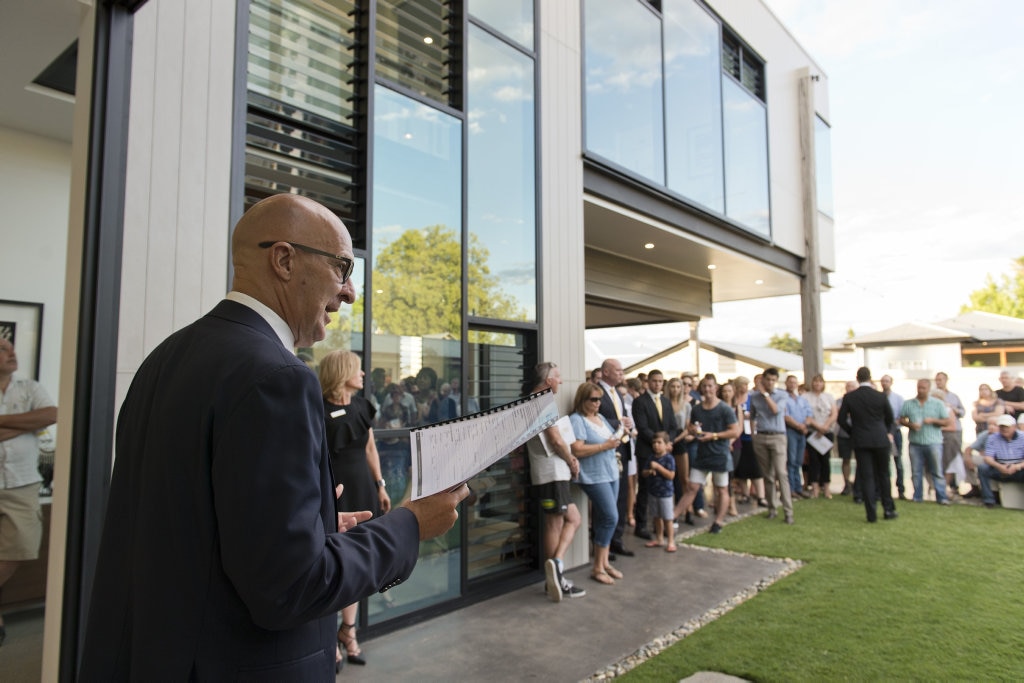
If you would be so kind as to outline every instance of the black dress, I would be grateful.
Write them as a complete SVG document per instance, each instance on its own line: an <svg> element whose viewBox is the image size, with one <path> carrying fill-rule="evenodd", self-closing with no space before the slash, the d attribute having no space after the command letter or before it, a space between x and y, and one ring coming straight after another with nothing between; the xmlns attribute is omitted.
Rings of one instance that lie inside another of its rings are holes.
<svg viewBox="0 0 1024 683"><path fill-rule="evenodd" d="M371 510L376 518L381 513L377 487L369 468L366 455L369 433L376 410L366 399L359 395L353 395L349 405L341 406L324 399L327 440L331 455L331 461L336 483L345 485L342 494L337 503L337 511L352 511Z"/></svg>

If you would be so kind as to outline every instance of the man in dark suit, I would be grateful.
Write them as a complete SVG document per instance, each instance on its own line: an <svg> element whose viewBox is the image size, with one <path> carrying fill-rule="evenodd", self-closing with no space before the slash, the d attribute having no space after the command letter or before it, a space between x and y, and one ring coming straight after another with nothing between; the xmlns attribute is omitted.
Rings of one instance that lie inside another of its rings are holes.
<svg viewBox="0 0 1024 683"><path fill-rule="evenodd" d="M609 422L614 430L621 425L628 434L634 430L634 423L615 388L623 379L623 370L620 362L615 359L607 359L601 365L601 377L596 381L603 391L599 411ZM631 445L628 438L617 449L622 467L617 503L618 519L610 546L610 552L621 556L632 556L636 554L624 546L623 537L628 518L629 463L631 456Z"/></svg>
<svg viewBox="0 0 1024 683"><path fill-rule="evenodd" d="M857 455L857 470L856 477L867 513L867 522L877 522L877 497L881 497L885 519L895 519L897 515L892 497L889 470L889 459L892 446L891 435L894 419L890 403L883 393L873 388L869 368L861 367L857 371L856 377L860 387L844 395L838 417L839 424L847 424L854 450Z"/></svg>
<svg viewBox="0 0 1024 683"><path fill-rule="evenodd" d="M341 221L328 209L308 199L284 193L259 202L238 222L232 238L233 290L209 314L163 341L143 362L124 401L117 424L116 457L97 565L79 679L85 681L162 680L233 680L334 681L336 612L341 608L407 579L416 564L419 542L448 531L457 519L456 507L469 491L464 487L413 502L365 524L371 513L335 513L335 490L326 440L320 388L315 374L292 353L323 338L330 313L353 301L351 238Z"/></svg>
<svg viewBox="0 0 1024 683"><path fill-rule="evenodd" d="M636 444L637 472L642 472L648 469L650 460L653 455L652 440L655 433L665 431L673 441L680 431L670 400L662 392L665 382L663 374L660 370L653 370L647 375L648 389L634 400L632 410L633 419L638 433ZM638 475L636 503L634 512L636 521L635 533L638 537L649 539L652 535L646 530L649 478Z"/></svg>

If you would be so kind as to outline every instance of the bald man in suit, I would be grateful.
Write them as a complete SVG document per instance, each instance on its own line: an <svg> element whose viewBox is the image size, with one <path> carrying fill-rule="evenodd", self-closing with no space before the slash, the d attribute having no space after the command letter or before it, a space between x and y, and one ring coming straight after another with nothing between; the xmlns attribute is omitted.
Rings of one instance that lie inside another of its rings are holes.
<svg viewBox="0 0 1024 683"><path fill-rule="evenodd" d="M116 457L96 571L79 679L85 681L172 680L334 681L336 651L336 613L345 606L404 581L416 565L419 542L451 529L466 487L413 502L367 523L370 512L337 514L320 388L316 376L292 351L323 339L330 314L354 300L352 240L341 221L328 209L308 199L284 193L259 202L240 219L232 237L233 289L209 314L163 341L141 364L122 407L117 424Z"/></svg>

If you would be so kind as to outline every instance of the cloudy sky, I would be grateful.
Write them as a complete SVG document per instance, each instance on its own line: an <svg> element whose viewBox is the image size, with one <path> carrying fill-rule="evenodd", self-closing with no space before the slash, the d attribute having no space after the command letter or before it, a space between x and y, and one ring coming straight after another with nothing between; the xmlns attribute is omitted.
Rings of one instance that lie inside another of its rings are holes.
<svg viewBox="0 0 1024 683"><path fill-rule="evenodd" d="M850 328L860 335L911 320L936 321L956 315L971 291L983 285L987 274L1009 273L1012 259L1024 253L1024 40L1024 3L1016 0L764 0L829 77L838 268L832 277L833 290L823 295L823 338L826 345L842 340ZM773 300L715 306L714 319L700 323L704 339L762 344L774 333L800 334L799 298L786 297Z"/></svg>

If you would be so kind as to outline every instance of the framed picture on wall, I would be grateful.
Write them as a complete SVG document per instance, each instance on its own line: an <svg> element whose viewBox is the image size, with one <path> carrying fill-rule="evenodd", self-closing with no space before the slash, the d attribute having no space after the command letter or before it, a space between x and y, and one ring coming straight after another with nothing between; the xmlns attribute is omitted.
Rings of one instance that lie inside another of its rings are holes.
<svg viewBox="0 0 1024 683"><path fill-rule="evenodd" d="M0 300L0 338L6 339L12 342L18 359L18 375L38 380L40 360L43 304L5 300Z"/></svg>

